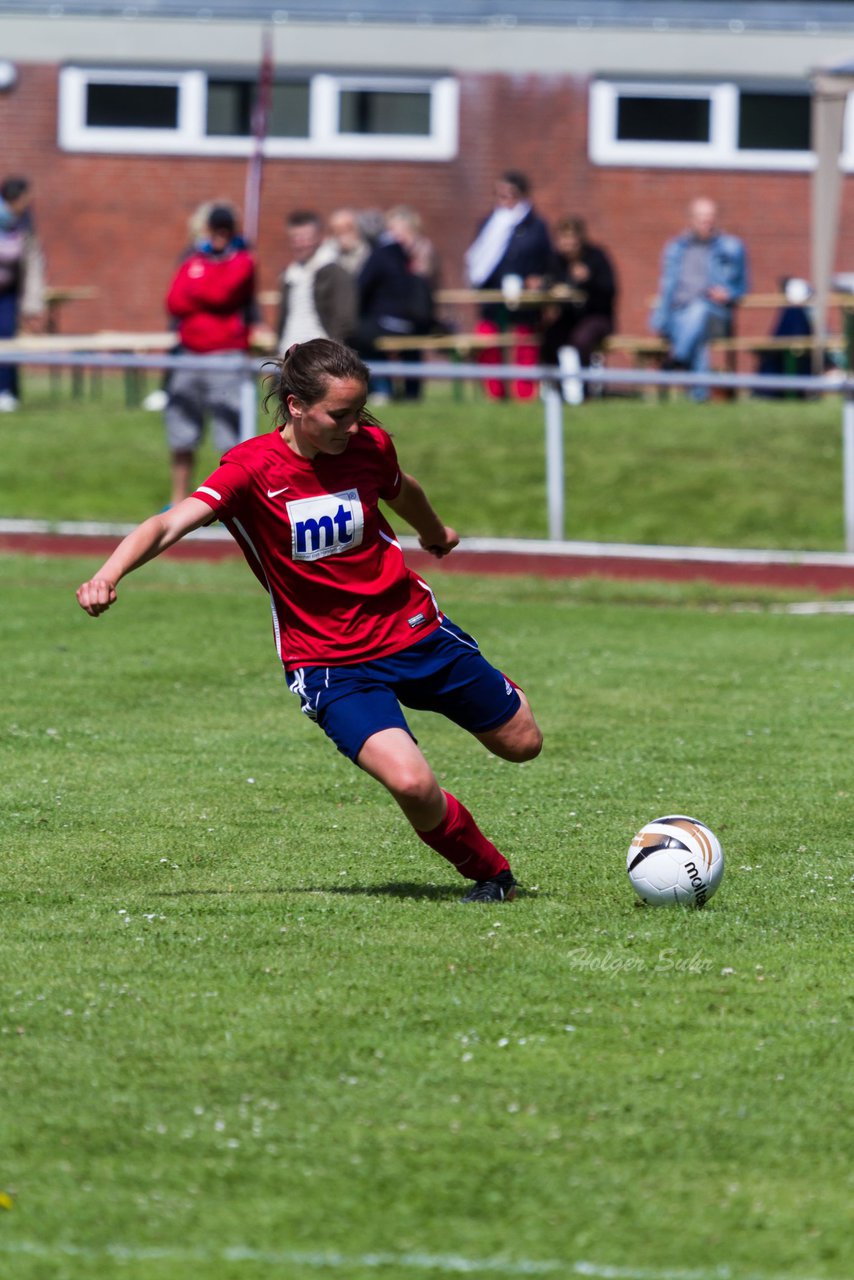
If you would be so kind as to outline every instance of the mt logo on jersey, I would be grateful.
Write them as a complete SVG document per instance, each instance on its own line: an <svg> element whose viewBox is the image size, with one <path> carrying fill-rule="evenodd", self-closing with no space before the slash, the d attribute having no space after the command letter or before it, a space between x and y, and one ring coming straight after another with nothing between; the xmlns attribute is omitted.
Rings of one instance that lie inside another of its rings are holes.
<svg viewBox="0 0 854 1280"><path fill-rule="evenodd" d="M292 556L294 560L311 561L348 551L362 543L364 532L364 513L357 489L290 501L286 505L292 532Z"/></svg>

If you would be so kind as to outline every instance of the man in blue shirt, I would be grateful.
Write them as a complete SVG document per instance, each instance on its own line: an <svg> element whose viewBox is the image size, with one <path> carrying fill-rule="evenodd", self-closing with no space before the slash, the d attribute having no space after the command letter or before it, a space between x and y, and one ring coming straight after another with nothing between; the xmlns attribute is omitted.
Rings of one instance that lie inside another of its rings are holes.
<svg viewBox="0 0 854 1280"><path fill-rule="evenodd" d="M717 227L718 210L713 200L700 196L689 206L689 226L685 233L669 241L664 247L658 300L651 322L653 329L669 340L671 349L664 367L704 372L709 368L708 341L713 338L732 334L734 309L747 290L748 284L746 251L740 238L721 232ZM694 399L708 399L708 388L697 387L692 390Z"/></svg>

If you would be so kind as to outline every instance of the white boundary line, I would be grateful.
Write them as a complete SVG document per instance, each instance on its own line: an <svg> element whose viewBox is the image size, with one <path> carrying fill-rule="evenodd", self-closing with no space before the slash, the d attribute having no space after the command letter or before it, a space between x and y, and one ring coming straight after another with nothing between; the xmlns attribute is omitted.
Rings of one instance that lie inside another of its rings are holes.
<svg viewBox="0 0 854 1280"><path fill-rule="evenodd" d="M264 1250L242 1245L224 1246L217 1250L109 1243L99 1247L58 1242L54 1244L25 1240L4 1240L0 1237L0 1255L29 1257L47 1260L76 1259L91 1263L102 1261L136 1262L165 1261L187 1264L247 1263L281 1267L301 1266L318 1270L352 1272L354 1268L375 1269L395 1268L405 1271L431 1271L449 1275L546 1276L577 1276L592 1280L810 1280L805 1276L789 1276L736 1272L726 1265L705 1269L682 1269L610 1266L583 1260L575 1261L492 1258L474 1259L456 1255L435 1255L419 1252L382 1252L346 1255L334 1251Z"/></svg>
<svg viewBox="0 0 854 1280"><path fill-rule="evenodd" d="M795 603L779 607L774 611L803 616L813 616L826 614L837 615L854 615L854 601L819 601L811 602Z"/></svg>
<svg viewBox="0 0 854 1280"><path fill-rule="evenodd" d="M773 564L854 567L854 552L821 552L703 547L690 547L506 538L471 538L460 541L459 551L476 554L506 554L540 556L557 558L571 556L590 558L607 557L642 560ZM0 518L0 534L23 534L121 538L135 528L135 524L84 521L53 521L33 519ZM230 541L230 534L221 526L216 525L196 530L189 538L216 541ZM418 550L419 544L415 537L401 537L399 541L405 550Z"/></svg>
<svg viewBox="0 0 854 1280"><path fill-rule="evenodd" d="M845 552L819 552L705 547L699 546L672 546L523 539L487 539L473 538L461 541L459 550L477 553L491 553L500 552L544 556L610 557L647 560L775 564L798 564L854 567L854 554ZM412 545L417 546L417 540L411 539Z"/></svg>
<svg viewBox="0 0 854 1280"><path fill-rule="evenodd" d="M42 535L122 538L135 528L136 524L86 521L53 521L36 519L0 518L0 534ZM194 531L189 537L215 541L232 541L231 536L224 527L217 525Z"/></svg>

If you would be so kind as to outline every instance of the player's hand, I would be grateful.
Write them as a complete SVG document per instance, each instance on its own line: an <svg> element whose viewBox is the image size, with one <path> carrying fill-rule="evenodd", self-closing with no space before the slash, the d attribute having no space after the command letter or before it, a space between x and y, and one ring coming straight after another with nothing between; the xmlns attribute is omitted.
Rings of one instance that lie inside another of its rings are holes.
<svg viewBox="0 0 854 1280"><path fill-rule="evenodd" d="M428 542L419 537L420 546L426 551L437 558L441 558L447 555L459 544L460 538L456 531L449 527L443 526L443 535L441 539Z"/></svg>
<svg viewBox="0 0 854 1280"><path fill-rule="evenodd" d="M105 612L110 606L116 602L117 596L115 584L104 578L96 577L80 585L76 593L76 597L79 604L90 616L96 617Z"/></svg>

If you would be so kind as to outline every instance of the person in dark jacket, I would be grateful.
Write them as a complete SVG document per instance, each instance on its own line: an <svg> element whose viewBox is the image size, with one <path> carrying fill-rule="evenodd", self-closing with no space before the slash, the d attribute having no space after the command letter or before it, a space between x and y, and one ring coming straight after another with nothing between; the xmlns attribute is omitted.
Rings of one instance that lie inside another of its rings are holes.
<svg viewBox="0 0 854 1280"><path fill-rule="evenodd" d="M541 344L541 363L555 365L561 363L560 352L572 347L577 354L577 366L588 367L593 354L614 330L615 320L614 312L617 287L613 264L605 250L587 240L585 223L581 218L569 216L562 219L557 225L555 234L556 248L547 283L555 293L566 292L568 298L544 310Z"/></svg>
<svg viewBox="0 0 854 1280"><path fill-rule="evenodd" d="M477 333L486 335L510 332L518 340L509 356L514 364L536 364L539 357L538 331L540 318L538 310L516 303L521 291L540 289L553 257L548 227L535 211L529 199L530 183L522 172L510 170L502 174L495 186L495 205L492 212L483 222L465 256L467 280L477 290L502 290L504 301L488 301L481 305ZM495 380L484 383L488 397L502 400L507 394L506 382ZM519 399L530 399L536 392L536 383L524 381L514 384L513 393ZM480 354L481 363L498 364L502 362L501 349L497 347L483 350Z"/></svg>
<svg viewBox="0 0 854 1280"><path fill-rule="evenodd" d="M796 277L783 277L780 282L780 290L786 300L775 318L770 337L811 338L813 333L812 319L809 304L813 292L807 280ZM794 374L800 376L809 376L812 371L812 356L808 350L797 354L797 341L793 341L793 350L777 350L763 353L758 362L757 373L764 375ZM755 390L754 395L774 398L792 394L791 392L769 391L763 388ZM800 390L796 395L802 399L806 393Z"/></svg>
<svg viewBox="0 0 854 1280"><path fill-rule="evenodd" d="M378 239L362 268L358 277L359 313L357 348L362 358L375 362L388 358L388 354L375 347L377 337L408 338L429 334L433 323L433 282L437 268L432 247L424 236L419 215L407 206L397 206L386 215L386 230ZM376 375L371 381L372 403L381 403L392 396L392 380ZM407 377L404 381L404 396L408 399L419 398L421 390L421 380ZM421 353L403 350L400 355L417 363Z"/></svg>

